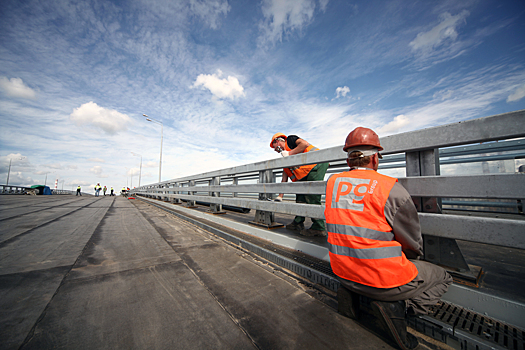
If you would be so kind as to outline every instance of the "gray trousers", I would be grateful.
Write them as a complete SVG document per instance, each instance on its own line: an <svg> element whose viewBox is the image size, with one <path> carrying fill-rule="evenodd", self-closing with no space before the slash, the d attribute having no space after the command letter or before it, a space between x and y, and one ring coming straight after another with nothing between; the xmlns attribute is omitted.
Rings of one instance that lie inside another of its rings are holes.
<svg viewBox="0 0 525 350"><path fill-rule="evenodd" d="M418 271L418 275L413 280L406 284L398 287L390 288L376 288L360 284L355 282L340 278L338 279L344 287L356 293L363 295L372 299L390 302L393 301L405 300L409 314L415 315L428 313L430 308L438 302L443 294L447 291L448 287L453 281L451 276L442 268L429 262L418 260L410 260L416 267Z"/></svg>

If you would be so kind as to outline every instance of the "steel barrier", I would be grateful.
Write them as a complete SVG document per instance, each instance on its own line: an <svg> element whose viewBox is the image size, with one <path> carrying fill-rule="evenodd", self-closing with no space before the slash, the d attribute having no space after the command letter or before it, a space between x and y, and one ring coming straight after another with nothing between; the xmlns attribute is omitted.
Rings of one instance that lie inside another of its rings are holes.
<svg viewBox="0 0 525 350"><path fill-rule="evenodd" d="M35 190L29 187L18 186L8 185L0 185L0 194L27 194L33 191Z"/></svg>
<svg viewBox="0 0 525 350"><path fill-rule="evenodd" d="M525 196L525 178L523 173L449 176L440 175L440 154L457 163L462 159L453 158L472 153L466 145L472 145L478 154L494 152L508 152L504 154L490 155L490 160L497 160L524 157L525 144L523 140L491 142L525 137L525 110L513 112L389 136L381 139L385 156L396 154L384 163L389 164L393 161L404 162L407 177L398 179L412 196L420 213L422 233L436 237L451 238L516 248L525 249L525 221L499 218L466 218L460 215L442 214L441 198L461 198L510 200L521 201ZM194 205L196 201L212 203L212 211L220 211L222 205L253 209L260 213L270 213L259 222L264 225L272 225L272 212L318 218L324 218L324 207L285 201L281 203L269 201L276 193L299 194L325 194L325 181L313 182L275 183L277 175L286 167L325 162L331 162L330 172L342 171L345 167L346 154L338 147L229 168L185 177L142 186L131 191L135 195L167 200L177 203L184 200ZM488 161L482 156L477 156L477 161ZM380 160L380 173L383 168ZM473 160L467 157L466 162Z"/></svg>
<svg viewBox="0 0 525 350"><path fill-rule="evenodd" d="M418 210L424 241L425 260L447 266L458 276L477 281L481 271L470 269L455 241L460 240L513 248L525 249L525 218L522 212L521 202L525 197L525 173L515 172L514 166L510 173L486 173L458 175L449 169L441 176L442 168L475 162L480 162L484 171L490 164L525 158L525 109L503 114L388 136L381 139L384 158L380 160L379 171L385 173L392 170L405 171L405 176L396 176L411 195ZM346 155L341 146L327 149L188 176L142 186L131 191L132 195L161 200L192 207L197 201L210 203L210 213L221 213L223 205L256 210L254 223L270 228L274 225L274 213L324 218L324 206L300 204L287 200L280 202L271 201L275 194L286 193L285 199L292 199L294 194L325 194L326 181L310 182L276 183L284 167L288 167L327 162L331 163L326 175L347 170ZM524 328L525 305L495 298L487 305L485 294L457 285L450 293L452 301L460 299L469 308L480 310L474 299L482 300L493 316ZM496 217L502 215L478 215L472 210L469 217L448 209L460 208L474 210L477 202L483 210L493 202L492 210L512 211L510 218ZM328 261L326 247L311 247L301 241L299 250L323 260ZM510 316L501 317L505 313Z"/></svg>
<svg viewBox="0 0 525 350"><path fill-rule="evenodd" d="M53 195L69 195L76 194L76 191L69 190L65 190L53 189L51 191Z"/></svg>

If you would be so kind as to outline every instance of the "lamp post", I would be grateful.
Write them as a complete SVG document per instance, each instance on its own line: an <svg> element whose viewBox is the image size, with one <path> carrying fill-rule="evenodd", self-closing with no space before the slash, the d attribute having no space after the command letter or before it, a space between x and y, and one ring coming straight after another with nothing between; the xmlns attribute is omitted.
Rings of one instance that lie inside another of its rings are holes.
<svg viewBox="0 0 525 350"><path fill-rule="evenodd" d="M132 189L132 169L131 169L127 167L124 168L129 172L130 172L130 176L131 180L130 189ZM126 188L128 184L127 173L126 175L126 176L127 183Z"/></svg>
<svg viewBox="0 0 525 350"><path fill-rule="evenodd" d="M11 168L12 158L10 158L9 167L7 178L6 187L9 183L10 171ZM15 159L19 160L22 160L26 158L27 157L20 157Z"/></svg>
<svg viewBox="0 0 525 350"><path fill-rule="evenodd" d="M143 114L144 117L146 117L146 120L152 122L156 123L160 125L161 125L161 140L160 151L159 170L159 184L161 181L161 171L162 157L162 153L163 135L163 123L159 121L153 119L148 116L149 115Z"/></svg>
<svg viewBox="0 0 525 350"><path fill-rule="evenodd" d="M140 188L141 178L141 174L142 160L142 156L139 154L132 152L131 153L135 156L140 156L141 160L140 161L139 179L139 186Z"/></svg>
<svg viewBox="0 0 525 350"><path fill-rule="evenodd" d="M10 159L9 166L8 174L7 177L7 181L6 185L10 184L9 183L9 179L11 166L12 159Z"/></svg>
<svg viewBox="0 0 525 350"><path fill-rule="evenodd" d="M45 182L44 186L48 185L47 184L47 178L48 174L52 173L50 174L55 174L55 172L53 172L49 171L51 172L46 172L45 175Z"/></svg>

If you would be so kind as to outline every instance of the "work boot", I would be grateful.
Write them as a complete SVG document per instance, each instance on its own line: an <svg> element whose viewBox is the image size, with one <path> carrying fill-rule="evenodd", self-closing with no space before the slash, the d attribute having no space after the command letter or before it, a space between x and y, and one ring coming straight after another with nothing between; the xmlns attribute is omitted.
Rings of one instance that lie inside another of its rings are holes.
<svg viewBox="0 0 525 350"><path fill-rule="evenodd" d="M323 237L327 236L327 231L323 230L318 230L310 228L308 229L304 229L299 232L301 235L309 237L315 236L319 236Z"/></svg>
<svg viewBox="0 0 525 350"><path fill-rule="evenodd" d="M360 312L359 306L360 302L359 298L359 294L356 293L340 285L337 292L338 308L338 313L342 315L350 318L355 320L359 320L359 310Z"/></svg>
<svg viewBox="0 0 525 350"><path fill-rule="evenodd" d="M304 230L304 223L296 223L295 221L291 223L287 225L286 224L286 229L294 231L297 231L302 232L300 231Z"/></svg>
<svg viewBox="0 0 525 350"><path fill-rule="evenodd" d="M381 322L380 322L382 330L403 350L412 350L418 348L418 343L417 338L407 332L406 311L406 306L405 301L388 302L378 301L372 301L371 305L375 315Z"/></svg>

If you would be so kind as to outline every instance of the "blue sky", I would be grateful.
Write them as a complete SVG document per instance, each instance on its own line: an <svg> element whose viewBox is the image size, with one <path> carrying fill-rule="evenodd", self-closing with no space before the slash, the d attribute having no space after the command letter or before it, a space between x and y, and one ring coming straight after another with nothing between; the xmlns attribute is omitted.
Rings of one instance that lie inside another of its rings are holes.
<svg viewBox="0 0 525 350"><path fill-rule="evenodd" d="M524 0L434 1L340 1L331 0L257 1L196 0L182 1L39 1L1 0L0 23L0 172L5 185L10 158L12 162L9 184L28 185L59 180L59 188L70 189L80 184L87 189L97 183L118 189L125 185L137 185L140 159L142 155L142 184L157 182L161 125L145 121L143 114L163 123L162 180L278 157L267 145L273 133L297 134L319 148L342 145L346 136L356 125L374 128L381 136L507 112L525 108L525 4Z"/></svg>

